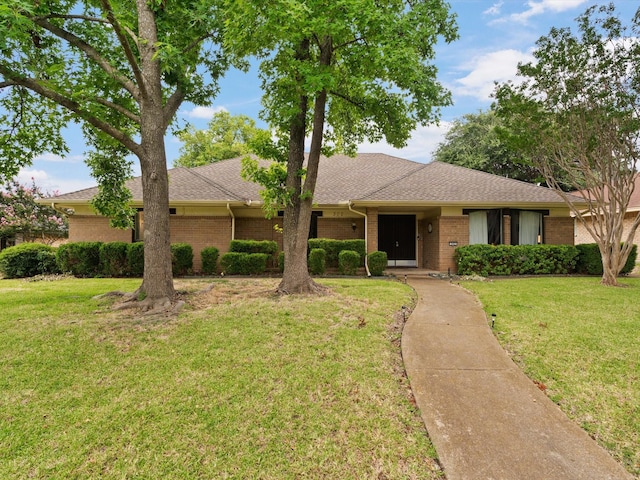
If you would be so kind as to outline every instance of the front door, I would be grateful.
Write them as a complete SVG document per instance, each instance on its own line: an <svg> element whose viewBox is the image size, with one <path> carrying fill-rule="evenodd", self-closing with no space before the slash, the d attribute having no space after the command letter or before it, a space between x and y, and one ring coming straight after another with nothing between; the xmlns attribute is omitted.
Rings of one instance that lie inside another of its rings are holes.
<svg viewBox="0 0 640 480"><path fill-rule="evenodd" d="M378 249L387 253L389 266L417 266L416 253L416 219L415 215L379 215L378 220Z"/></svg>

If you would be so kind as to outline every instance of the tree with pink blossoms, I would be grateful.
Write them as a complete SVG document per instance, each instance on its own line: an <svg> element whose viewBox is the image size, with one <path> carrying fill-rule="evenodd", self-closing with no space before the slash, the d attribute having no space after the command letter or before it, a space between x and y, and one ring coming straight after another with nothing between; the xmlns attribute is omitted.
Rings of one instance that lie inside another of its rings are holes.
<svg viewBox="0 0 640 480"><path fill-rule="evenodd" d="M9 181L0 191L0 238L10 238L21 234L23 241L33 241L37 240L46 243L51 243L61 237L68 236L68 224L66 215L57 211L52 207L36 201L54 196L47 192L43 192L33 179L31 185L22 185L16 180Z"/></svg>

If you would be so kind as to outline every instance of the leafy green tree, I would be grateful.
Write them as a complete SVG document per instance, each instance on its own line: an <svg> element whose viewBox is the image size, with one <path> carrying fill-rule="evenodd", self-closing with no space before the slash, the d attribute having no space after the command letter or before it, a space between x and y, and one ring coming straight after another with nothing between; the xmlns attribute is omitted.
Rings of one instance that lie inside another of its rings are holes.
<svg viewBox="0 0 640 480"><path fill-rule="evenodd" d="M0 237L6 238L13 237L18 234L22 236L25 241L32 241L38 239L44 243L52 242L68 234L68 224L66 215L59 212L49 206L37 200L49 198L52 196L45 192L32 181L32 185L22 185L16 180L12 180L5 185L4 189L0 189Z"/></svg>
<svg viewBox="0 0 640 480"><path fill-rule="evenodd" d="M258 0L250 2L233 2L228 23L228 45L240 56L251 54L261 57L260 73L264 91L262 116L277 133L277 141L261 135L252 143L258 156L275 161L274 167L260 168L256 163L246 165L247 176L266 183L265 201L284 209L283 230L285 261L283 277L278 289L282 293L312 292L320 290L307 273L307 244L314 193L321 154L329 155L337 151L355 154L357 145L364 140L377 141L383 138L393 146L404 146L416 124L426 124L438 118L438 107L450 104L450 94L436 81L436 69L431 63L438 37L453 41L457 33L454 19L445 1L380 1L366 0L324 1ZM308 134L310 142L305 164L305 139Z"/></svg>
<svg viewBox="0 0 640 480"><path fill-rule="evenodd" d="M552 29L548 36L539 39L535 53L536 62L518 66L524 81L521 85L505 84L496 89L497 111L505 123L506 137L512 146L524 152L541 171L550 187L556 190L598 244L603 262L603 285L617 285L617 276L624 266L632 247L635 231L640 223L640 214L636 215L627 236L623 238L623 221L634 188L640 154L640 30L640 9L628 27L618 18L613 4L600 7L590 7L578 20L579 36L574 35L569 28ZM579 193L577 197L565 193L556 174L559 168Z"/></svg>
<svg viewBox="0 0 640 480"><path fill-rule="evenodd" d="M489 110L488 111L465 115L460 119L455 120L452 126L445 136L445 140L440 144L434 154L435 160L531 183L542 183L544 179L538 170L519 153L511 148L499 137L497 128L502 125L501 119L495 115L495 111Z"/></svg>
<svg viewBox="0 0 640 480"><path fill-rule="evenodd" d="M209 164L221 160L239 157L250 152L248 144L255 136L258 131L254 120L245 115L232 115L228 112L222 111L214 114L208 125L208 130L198 130L191 126L186 130L177 135L183 143L180 156L174 162L174 167L194 167Z"/></svg>
<svg viewBox="0 0 640 480"><path fill-rule="evenodd" d="M122 202L130 199L122 185L131 174L131 167L124 154L132 153L140 160L145 216L145 257L144 278L139 292L146 296L143 306L150 308L162 308L174 301L169 233L168 182L165 147L165 134L181 104L186 100L200 106L208 104L217 90L217 80L229 64L220 48L223 19L221 1L184 0L179 2L155 0L5 0L0 5L0 105L4 112L0 123L9 126L1 131L0 146L4 174L12 174L21 166L29 163L35 154L45 151L64 152L66 147L58 131L71 121L81 123L87 141L94 149L89 161L100 184L100 195L93 205L102 213L116 216L118 226L125 225L130 212Z"/></svg>

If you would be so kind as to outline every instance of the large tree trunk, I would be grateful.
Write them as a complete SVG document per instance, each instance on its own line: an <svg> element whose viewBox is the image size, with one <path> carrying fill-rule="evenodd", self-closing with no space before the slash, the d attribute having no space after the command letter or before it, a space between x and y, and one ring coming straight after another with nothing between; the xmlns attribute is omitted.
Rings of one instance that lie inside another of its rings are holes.
<svg viewBox="0 0 640 480"><path fill-rule="evenodd" d="M308 109L308 97L300 96L299 112L292 122L290 131L286 186L294 193L291 203L285 207L283 226L283 236L285 259L283 278L278 288L279 293L320 293L326 289L312 280L308 271L307 256L307 249L312 210L313 198L317 177L324 127L327 93L325 89L316 96L314 106L314 113L311 146L308 158L304 186L299 173L304 161L304 147L306 128L306 113ZM326 37L323 44L320 61L322 65L329 65L331 61L332 46L330 37ZM303 57L308 55L309 41L301 43L299 54Z"/></svg>
<svg viewBox="0 0 640 480"><path fill-rule="evenodd" d="M161 79L160 65L156 58L157 33L154 14L148 7L146 0L137 0L139 19L139 35L144 40L140 44L141 61L144 84L141 89L142 97L140 104L141 130L141 146L144 153L139 156L142 174L144 218L144 275L141 289L145 296L144 304L151 309L167 308L176 299L172 276L172 267L170 246L168 178L164 137L166 130Z"/></svg>

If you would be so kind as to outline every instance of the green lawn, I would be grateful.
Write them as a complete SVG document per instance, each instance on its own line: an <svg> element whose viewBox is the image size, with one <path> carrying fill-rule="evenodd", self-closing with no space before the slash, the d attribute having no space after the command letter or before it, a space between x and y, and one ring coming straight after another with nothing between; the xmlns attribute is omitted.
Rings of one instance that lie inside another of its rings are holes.
<svg viewBox="0 0 640 480"><path fill-rule="evenodd" d="M435 454L410 397L399 354L399 307L413 302L412 291L404 284L386 281L352 280L323 281L333 293L322 297L272 297L277 280L217 280L211 292L189 295L189 304L177 318L138 317L126 312L112 312L107 301L91 300L94 295L111 290L134 290L140 280L65 279L53 281L0 280L0 478L186 478L289 479L439 478ZM177 287L192 293L202 289L207 283L195 280L182 282Z"/></svg>
<svg viewBox="0 0 640 480"><path fill-rule="evenodd" d="M478 295L488 314L496 313L495 330L499 340L529 377L541 383L550 397L633 474L640 477L640 279L628 278L621 281L627 288L602 287L598 278L527 278L497 280L490 282L461 282L462 285Z"/></svg>

